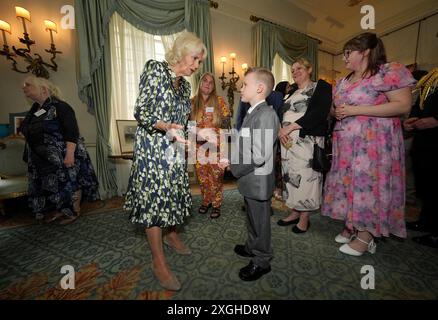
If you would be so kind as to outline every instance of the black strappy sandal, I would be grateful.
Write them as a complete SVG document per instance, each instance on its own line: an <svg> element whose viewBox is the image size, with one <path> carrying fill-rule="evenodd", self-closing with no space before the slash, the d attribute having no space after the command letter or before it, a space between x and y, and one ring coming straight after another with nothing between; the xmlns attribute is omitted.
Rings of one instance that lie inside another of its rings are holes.
<svg viewBox="0 0 438 320"><path fill-rule="evenodd" d="M201 214L206 214L211 206L213 205L209 204L207 205L201 205L198 211Z"/></svg>
<svg viewBox="0 0 438 320"><path fill-rule="evenodd" d="M210 213L210 218L213 219L219 218L221 214L220 211L220 207L216 208L213 208L211 214Z"/></svg>

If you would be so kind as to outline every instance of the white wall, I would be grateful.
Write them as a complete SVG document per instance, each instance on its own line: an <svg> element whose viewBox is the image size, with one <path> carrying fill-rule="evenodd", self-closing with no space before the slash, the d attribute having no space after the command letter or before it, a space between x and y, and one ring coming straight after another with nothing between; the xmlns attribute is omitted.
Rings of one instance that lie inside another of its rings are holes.
<svg viewBox="0 0 438 320"><path fill-rule="evenodd" d="M381 38L385 46L387 57L389 61L396 61L406 65L414 63L415 54L417 37L418 29L418 24L414 24L395 32Z"/></svg>
<svg viewBox="0 0 438 320"><path fill-rule="evenodd" d="M328 80L333 80L334 78L333 63L333 55L326 52L320 51L318 51L318 77L327 81Z"/></svg>
<svg viewBox="0 0 438 320"><path fill-rule="evenodd" d="M235 70L239 75L241 80L243 77L241 66L244 62L251 66L252 55L251 50L251 30L252 24L249 18L247 21L234 18L218 10L211 10L211 17L213 41L214 63L216 79L216 84L218 89L218 93L227 101L227 91L222 90L220 81L218 78L222 73L222 65L220 62L221 55L227 57L227 62L225 65L225 75L229 80L229 76L228 72L231 71L231 62L228 55L233 52L237 54L235 65ZM240 98L240 93L235 91L234 98L234 104L233 108L235 116L237 109ZM239 90L242 82L240 79L236 86Z"/></svg>
<svg viewBox="0 0 438 320"><path fill-rule="evenodd" d="M433 68L438 66L438 15L434 15L421 23L420 31L419 44L417 56L418 66L421 69L429 71Z"/></svg>

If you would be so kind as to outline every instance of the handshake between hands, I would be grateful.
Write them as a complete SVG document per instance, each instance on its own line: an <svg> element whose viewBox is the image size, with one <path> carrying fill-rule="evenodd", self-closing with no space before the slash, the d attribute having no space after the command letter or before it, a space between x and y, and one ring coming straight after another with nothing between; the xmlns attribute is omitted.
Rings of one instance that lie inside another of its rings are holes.
<svg viewBox="0 0 438 320"><path fill-rule="evenodd" d="M165 131L167 136L168 136L169 140L184 144L184 145L189 146L191 145L192 141L185 139L184 134L184 128L181 124L160 122L156 127L160 130ZM189 133L194 134L198 141L205 141L214 145L218 145L217 138L215 133L208 129L201 129L194 127L189 127Z"/></svg>

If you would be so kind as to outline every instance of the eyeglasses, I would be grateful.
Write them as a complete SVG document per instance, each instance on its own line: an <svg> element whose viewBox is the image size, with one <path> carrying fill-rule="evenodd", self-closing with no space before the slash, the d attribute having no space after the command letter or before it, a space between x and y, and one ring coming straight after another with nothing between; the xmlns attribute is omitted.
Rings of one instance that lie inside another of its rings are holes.
<svg viewBox="0 0 438 320"><path fill-rule="evenodd" d="M344 58L347 59L348 59L350 55L354 50L345 50L343 53Z"/></svg>

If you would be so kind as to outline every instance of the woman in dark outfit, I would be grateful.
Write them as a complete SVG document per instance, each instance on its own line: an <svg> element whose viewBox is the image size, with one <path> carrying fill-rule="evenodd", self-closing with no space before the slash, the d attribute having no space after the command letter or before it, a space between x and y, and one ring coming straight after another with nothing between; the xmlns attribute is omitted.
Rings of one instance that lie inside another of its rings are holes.
<svg viewBox="0 0 438 320"><path fill-rule="evenodd" d="M430 182L436 183L438 180L438 171L437 167L438 159L438 90L436 89L438 81L438 68L435 68L419 81L418 86L420 89L420 96L413 107L408 119L404 121L404 127L406 131L412 132L414 137L411 151L416 193L422 204L419 220L405 223L408 229L418 231L428 231L429 233L421 236L413 237L412 240L422 245L438 248L438 207L436 199L436 188L430 186Z"/></svg>
<svg viewBox="0 0 438 320"><path fill-rule="evenodd" d="M28 163L28 179L29 183L28 194L29 203L37 220L51 222L59 219L61 224L66 224L74 221L80 213L80 204L82 196L90 201L98 200L98 182L88 154L85 148L84 141L80 135L74 111L68 104L60 99L59 90L48 80L31 76L24 81L23 91L26 97L34 103L23 122L20 129L26 139L26 151L23 159Z"/></svg>

